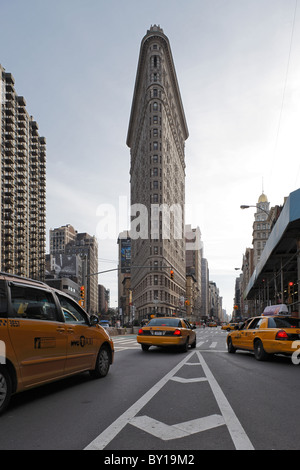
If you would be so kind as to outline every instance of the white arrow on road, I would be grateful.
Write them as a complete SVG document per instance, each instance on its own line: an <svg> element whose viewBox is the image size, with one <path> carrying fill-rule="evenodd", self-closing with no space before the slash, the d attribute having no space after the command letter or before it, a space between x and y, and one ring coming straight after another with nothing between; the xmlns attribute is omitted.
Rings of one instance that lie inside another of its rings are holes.
<svg viewBox="0 0 300 470"><path fill-rule="evenodd" d="M172 425L168 425L147 416L141 416L135 417L130 420L130 424L135 426L140 429L147 432L152 435L165 441L189 436L190 435L201 432L220 426L225 425L225 422L222 416L217 414L206 417L200 418L185 422Z"/></svg>

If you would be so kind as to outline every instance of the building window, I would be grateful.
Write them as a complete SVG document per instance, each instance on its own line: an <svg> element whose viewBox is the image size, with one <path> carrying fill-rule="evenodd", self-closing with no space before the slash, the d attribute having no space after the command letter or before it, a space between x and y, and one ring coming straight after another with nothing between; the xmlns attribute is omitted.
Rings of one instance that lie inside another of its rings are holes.
<svg viewBox="0 0 300 470"><path fill-rule="evenodd" d="M159 67L160 63L160 57L158 55L154 55L150 57L150 66L155 68Z"/></svg>

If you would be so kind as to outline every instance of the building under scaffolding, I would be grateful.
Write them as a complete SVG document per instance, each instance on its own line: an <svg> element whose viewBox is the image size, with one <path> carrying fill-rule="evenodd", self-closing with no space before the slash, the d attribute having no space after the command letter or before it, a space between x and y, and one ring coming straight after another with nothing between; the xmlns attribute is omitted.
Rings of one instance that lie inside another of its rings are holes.
<svg viewBox="0 0 300 470"><path fill-rule="evenodd" d="M300 294L299 290L300 274L300 188L290 194L286 201L281 213L269 236L268 240L262 253L260 259L244 292L244 299L247 300L250 307L249 316L259 315L267 305L285 303L289 308L289 312L299 317L300 305Z"/></svg>

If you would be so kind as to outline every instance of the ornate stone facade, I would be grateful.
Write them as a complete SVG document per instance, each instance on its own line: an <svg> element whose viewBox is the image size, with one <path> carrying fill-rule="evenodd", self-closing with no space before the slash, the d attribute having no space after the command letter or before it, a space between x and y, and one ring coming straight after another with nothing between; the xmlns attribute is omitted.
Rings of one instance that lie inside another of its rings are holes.
<svg viewBox="0 0 300 470"><path fill-rule="evenodd" d="M152 26L143 39L141 46L127 139L127 144L130 148L131 160L130 176L131 184L132 228L131 226L132 254L131 286L133 293L133 305L135 309L135 317L143 318L156 311L169 314L174 312L178 313L184 305L185 291L185 240L184 236L185 172L185 140L189 137L169 41L159 26ZM174 270L174 279L170 278L170 269Z"/></svg>

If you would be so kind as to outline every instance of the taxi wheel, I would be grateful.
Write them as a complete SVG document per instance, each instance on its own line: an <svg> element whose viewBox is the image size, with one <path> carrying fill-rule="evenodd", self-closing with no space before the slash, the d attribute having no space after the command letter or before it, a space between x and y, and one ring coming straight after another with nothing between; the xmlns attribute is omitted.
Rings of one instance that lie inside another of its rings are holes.
<svg viewBox="0 0 300 470"><path fill-rule="evenodd" d="M232 343L232 339L230 338L228 338L227 345L229 354L230 353L235 353L236 351L236 347L235 349Z"/></svg>
<svg viewBox="0 0 300 470"><path fill-rule="evenodd" d="M150 347L149 345L143 344L141 346L143 351L148 351Z"/></svg>
<svg viewBox="0 0 300 470"><path fill-rule="evenodd" d="M92 378L98 378L105 377L107 374L109 370L110 366L110 355L109 351L107 347L103 346L100 350L97 358L96 365L94 370L90 371L90 374Z"/></svg>
<svg viewBox="0 0 300 470"><path fill-rule="evenodd" d="M266 353L263 347L263 344L261 340L256 340L254 344L254 354L256 359L260 361L268 360L267 359L271 356L267 353Z"/></svg>
<svg viewBox="0 0 300 470"><path fill-rule="evenodd" d="M9 374L5 368L0 366L0 415L5 410L10 400L10 399L12 392L12 386L11 379L9 375Z"/></svg>
<svg viewBox="0 0 300 470"><path fill-rule="evenodd" d="M189 351L188 350L189 340L189 338L187 338L186 341L182 347L182 351L185 352Z"/></svg>

